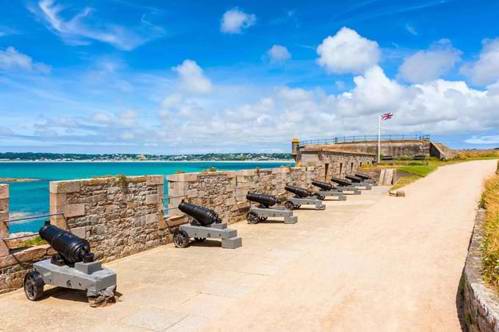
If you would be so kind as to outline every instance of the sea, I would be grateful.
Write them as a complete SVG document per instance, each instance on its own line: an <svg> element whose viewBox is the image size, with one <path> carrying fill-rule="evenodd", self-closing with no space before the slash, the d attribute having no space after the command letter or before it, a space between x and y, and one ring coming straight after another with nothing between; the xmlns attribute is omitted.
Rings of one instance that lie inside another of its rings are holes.
<svg viewBox="0 0 499 332"><path fill-rule="evenodd" d="M201 162L0 162L0 178L23 178L36 179L31 182L9 182L10 192L10 218L9 229L10 233L27 232L37 232L48 218L49 208L49 181L90 178L98 176L126 175L130 176L143 175L167 175L179 172L197 172L213 168L217 170L237 170L257 168L271 168L283 166L291 166L295 163L290 161L268 162L227 162L205 161ZM165 197L167 197L167 186L165 186Z"/></svg>

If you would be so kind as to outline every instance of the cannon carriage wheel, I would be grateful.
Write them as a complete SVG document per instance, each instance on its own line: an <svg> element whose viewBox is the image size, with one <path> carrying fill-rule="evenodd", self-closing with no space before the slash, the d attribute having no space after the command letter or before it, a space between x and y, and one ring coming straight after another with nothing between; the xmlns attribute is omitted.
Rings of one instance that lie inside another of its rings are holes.
<svg viewBox="0 0 499 332"><path fill-rule="evenodd" d="M285 208L289 210L293 210L298 207L294 205L294 203L290 201L286 201L284 204Z"/></svg>
<svg viewBox="0 0 499 332"><path fill-rule="evenodd" d="M24 288L25 294L28 299L32 301L36 301L40 299L43 295L43 289L45 284L42 277L39 272L35 271L31 271L25 275L24 282Z"/></svg>
<svg viewBox="0 0 499 332"><path fill-rule="evenodd" d="M314 196L318 198L317 199L321 200L325 200L325 196L319 193L314 193Z"/></svg>
<svg viewBox="0 0 499 332"><path fill-rule="evenodd" d="M180 248L186 248L188 245L190 241L190 238L186 232L182 230L178 230L174 232L173 236L173 240L175 247Z"/></svg>
<svg viewBox="0 0 499 332"><path fill-rule="evenodd" d="M248 212L246 217L249 224L256 224L261 220L255 212Z"/></svg>

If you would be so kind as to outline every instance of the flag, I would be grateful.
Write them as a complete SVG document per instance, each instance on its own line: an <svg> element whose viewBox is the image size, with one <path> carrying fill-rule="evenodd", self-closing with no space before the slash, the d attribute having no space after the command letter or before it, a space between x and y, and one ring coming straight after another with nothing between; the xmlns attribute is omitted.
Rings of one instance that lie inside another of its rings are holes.
<svg viewBox="0 0 499 332"><path fill-rule="evenodd" d="M384 113L383 115L382 113L381 119L383 120L387 120L392 118L393 117L393 113Z"/></svg>

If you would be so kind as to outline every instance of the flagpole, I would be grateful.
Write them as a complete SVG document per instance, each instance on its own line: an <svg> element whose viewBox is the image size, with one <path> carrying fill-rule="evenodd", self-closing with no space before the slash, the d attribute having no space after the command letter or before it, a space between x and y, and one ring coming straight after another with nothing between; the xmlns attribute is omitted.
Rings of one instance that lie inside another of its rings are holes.
<svg viewBox="0 0 499 332"><path fill-rule="evenodd" d="M378 115L378 148L377 155L378 153L377 159L378 163L380 163L381 157L381 117L382 116Z"/></svg>

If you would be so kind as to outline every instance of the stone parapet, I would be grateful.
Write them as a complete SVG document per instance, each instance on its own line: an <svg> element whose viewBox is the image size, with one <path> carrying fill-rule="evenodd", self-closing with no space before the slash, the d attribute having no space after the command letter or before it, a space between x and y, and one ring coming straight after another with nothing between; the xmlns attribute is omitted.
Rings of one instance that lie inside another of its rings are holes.
<svg viewBox="0 0 499 332"><path fill-rule="evenodd" d="M468 254L463 272L461 288L460 293L462 297L463 307L464 324L467 330L471 332L499 332L499 295L485 284L481 276L482 264L481 250L480 248L483 238L482 228L485 215L485 210L480 210L477 214L475 225L469 248Z"/></svg>
<svg viewBox="0 0 499 332"><path fill-rule="evenodd" d="M79 236L88 240L97 259L107 261L135 253L166 243L168 236L163 214L163 196L164 176L106 177L67 181L55 181L50 183L50 213L56 215L51 218L51 223L69 230Z"/></svg>
<svg viewBox="0 0 499 332"><path fill-rule="evenodd" d="M9 236L8 222L9 218L9 186L6 184L0 184L0 257L8 255L9 251L7 244L4 240L8 238Z"/></svg>

